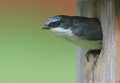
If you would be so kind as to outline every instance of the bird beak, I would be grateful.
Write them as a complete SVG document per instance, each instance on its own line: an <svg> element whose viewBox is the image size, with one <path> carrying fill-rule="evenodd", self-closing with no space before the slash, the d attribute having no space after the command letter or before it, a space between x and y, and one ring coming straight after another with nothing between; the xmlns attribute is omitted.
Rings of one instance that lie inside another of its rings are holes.
<svg viewBox="0 0 120 83"><path fill-rule="evenodd" d="M40 29L44 30L42 29L50 29L50 27L46 25L45 25Z"/></svg>

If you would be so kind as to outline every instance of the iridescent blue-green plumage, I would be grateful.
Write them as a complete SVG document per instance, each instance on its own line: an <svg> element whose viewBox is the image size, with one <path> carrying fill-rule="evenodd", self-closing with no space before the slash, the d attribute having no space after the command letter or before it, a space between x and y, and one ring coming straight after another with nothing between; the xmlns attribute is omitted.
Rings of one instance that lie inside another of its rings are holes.
<svg viewBox="0 0 120 83"><path fill-rule="evenodd" d="M74 16L58 15L51 17L45 22L43 29L47 29L49 30L56 35L70 41L71 42L83 48L89 49L90 50L100 50L102 47L102 38L103 38L101 25L98 19L96 18L90 18L86 17ZM95 51L91 51L93 52Z"/></svg>
<svg viewBox="0 0 120 83"><path fill-rule="evenodd" d="M57 15L57 16L52 17L47 20L44 27L48 29L51 29L49 30L55 34L55 35L64 37L65 38L75 44L80 46L81 47L89 49L101 49L102 47L102 31L100 23L96 18L89 18L85 17L73 16Z"/></svg>

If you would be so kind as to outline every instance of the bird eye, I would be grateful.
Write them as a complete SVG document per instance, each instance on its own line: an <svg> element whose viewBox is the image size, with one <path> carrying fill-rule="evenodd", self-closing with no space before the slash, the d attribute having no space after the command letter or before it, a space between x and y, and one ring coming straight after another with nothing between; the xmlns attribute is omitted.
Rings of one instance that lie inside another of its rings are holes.
<svg viewBox="0 0 120 83"><path fill-rule="evenodd" d="M56 27L60 25L60 21L55 21L57 22L53 22L48 25L51 27Z"/></svg>
<svg viewBox="0 0 120 83"><path fill-rule="evenodd" d="M56 25L59 25L60 23L60 21L55 22Z"/></svg>

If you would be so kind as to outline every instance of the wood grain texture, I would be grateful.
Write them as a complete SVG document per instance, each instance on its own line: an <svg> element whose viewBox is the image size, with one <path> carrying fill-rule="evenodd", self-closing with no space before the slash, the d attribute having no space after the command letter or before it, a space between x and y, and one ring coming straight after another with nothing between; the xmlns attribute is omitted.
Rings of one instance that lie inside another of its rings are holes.
<svg viewBox="0 0 120 83"><path fill-rule="evenodd" d="M81 63L77 63L77 83L116 83L115 78L115 70L116 72L115 65L115 55L116 57L115 50L116 52L115 45L115 8L115 0L78 0L77 5L77 15L89 17L95 17L99 18L100 21L102 26L103 32L103 48L98 60L97 65L98 66L94 66L94 58L91 57L90 62L86 62L86 60L82 60L83 61ZM86 50L82 49L77 49L77 56L79 56L77 60L81 60L85 54ZM79 69L82 68L82 71ZM76 61L79 62L81 61ZM84 69L86 70L83 70ZM83 78L85 79L82 79Z"/></svg>

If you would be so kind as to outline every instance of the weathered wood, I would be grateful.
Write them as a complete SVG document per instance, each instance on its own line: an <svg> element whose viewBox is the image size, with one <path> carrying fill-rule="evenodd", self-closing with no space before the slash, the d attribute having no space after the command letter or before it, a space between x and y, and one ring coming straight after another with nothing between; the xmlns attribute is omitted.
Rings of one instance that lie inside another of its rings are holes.
<svg viewBox="0 0 120 83"><path fill-rule="evenodd" d="M85 75L84 77L85 73L85 56L80 56L83 55L86 53L83 49L82 51L82 48L77 47L77 56L76 57L77 63L76 67L77 65L77 77L76 75L77 79L77 83L86 83L84 82L85 80Z"/></svg>
<svg viewBox="0 0 120 83"><path fill-rule="evenodd" d="M89 17L95 17L99 18L100 21L102 26L103 32L103 49L99 57L97 64L97 66L94 66L94 60L91 56L90 62L85 62L87 61L82 59L81 63L77 63L77 79L77 83L116 83L115 78L115 70L116 72L115 63L116 63L115 60L115 42L115 0L78 0L77 5L77 15ZM76 60L81 60L85 54L85 51L87 50L81 49L76 49L78 50L77 54L77 58L81 58L79 59ZM82 72L81 70L80 68L82 68ZM79 62L81 61L76 61ZM82 53L79 53L80 52ZM85 79L82 79L83 78Z"/></svg>

